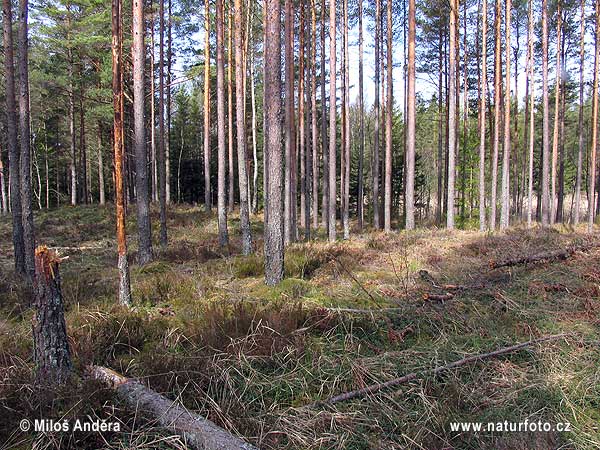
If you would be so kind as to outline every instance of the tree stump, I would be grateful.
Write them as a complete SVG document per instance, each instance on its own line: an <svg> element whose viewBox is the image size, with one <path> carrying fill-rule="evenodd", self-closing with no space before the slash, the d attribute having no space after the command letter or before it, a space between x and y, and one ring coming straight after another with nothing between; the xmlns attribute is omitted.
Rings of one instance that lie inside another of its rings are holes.
<svg viewBox="0 0 600 450"><path fill-rule="evenodd" d="M63 260L53 251L44 246L39 246L35 252L35 270L34 291L35 313L32 319L32 325L34 345L34 360L36 364L36 381L40 384L64 384L68 379L72 370L72 365L64 315L63 301L59 271L59 265Z"/></svg>

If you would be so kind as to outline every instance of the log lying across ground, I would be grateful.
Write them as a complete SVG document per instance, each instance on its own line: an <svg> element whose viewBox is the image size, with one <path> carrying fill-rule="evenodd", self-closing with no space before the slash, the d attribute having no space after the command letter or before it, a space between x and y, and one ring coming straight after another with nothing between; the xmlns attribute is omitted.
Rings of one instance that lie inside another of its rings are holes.
<svg viewBox="0 0 600 450"><path fill-rule="evenodd" d="M115 389L121 398L132 408L140 411L156 419L159 424L182 437L189 448L199 450L258 450L257 448L239 439L210 421L189 411L182 406L145 386L137 380L127 378L110 369L99 366L89 366L88 371L90 376Z"/></svg>
<svg viewBox="0 0 600 450"><path fill-rule="evenodd" d="M563 260L572 256L577 252L589 251L593 248L598 246L598 244L593 244L591 245L574 246L564 249L540 253L535 255L513 258L498 262L491 261L490 265L491 269L496 269L506 267L511 267L523 264L528 264L552 260Z"/></svg>
<svg viewBox="0 0 600 450"><path fill-rule="evenodd" d="M475 355L458 360L443 366L410 373L401 377L386 382L371 385L364 388L344 393L306 406L307 408L316 407L323 405L329 405L366 396L390 388L409 382L419 377L430 375L435 375L441 372L483 360L509 354L533 345L545 342L559 340L573 334L559 334L546 336L526 342L503 348L487 353Z"/></svg>

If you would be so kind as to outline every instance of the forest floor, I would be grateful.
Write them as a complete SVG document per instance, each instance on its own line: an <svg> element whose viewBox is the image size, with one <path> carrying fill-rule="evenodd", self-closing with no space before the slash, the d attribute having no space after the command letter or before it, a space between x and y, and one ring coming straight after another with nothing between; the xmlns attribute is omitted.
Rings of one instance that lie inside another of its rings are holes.
<svg viewBox="0 0 600 450"><path fill-rule="evenodd" d="M231 248L227 254L219 250L215 218L193 207L172 207L169 216L170 246L157 254L157 261L142 268L132 263L133 309L124 309L116 304L117 279L113 208L88 206L36 213L37 242L56 248L70 258L60 266L68 330L77 376L72 387L51 393L38 392L32 385L31 309L27 292L13 277L10 220L0 217L0 448L91 448L133 449L186 448L183 442L121 404L111 391L82 376L88 363L100 364L135 378L263 449L402 449L501 449L600 448L600 247L576 253L570 259L491 270L490 262L591 242L593 238L571 229L516 229L492 235L471 231L422 230L389 234L366 233L332 245L320 240L292 245L286 252L286 279L279 287L264 286L262 250L249 257L240 256L237 217L230 221ZM404 385L363 398L327 406L305 406L346 391L545 335L574 332L572 337L537 345L513 354L418 379ZM88 416L121 422L121 432L24 433L18 430L22 418L74 419ZM451 422L524 422L570 422L570 432L452 432ZM444 294L443 284L469 285L444 302L427 299L427 294ZM134 211L129 211L130 261L135 261L136 235ZM259 236L261 224L255 217L253 228ZM159 215L153 211L155 233ZM372 311L337 311L341 308Z"/></svg>

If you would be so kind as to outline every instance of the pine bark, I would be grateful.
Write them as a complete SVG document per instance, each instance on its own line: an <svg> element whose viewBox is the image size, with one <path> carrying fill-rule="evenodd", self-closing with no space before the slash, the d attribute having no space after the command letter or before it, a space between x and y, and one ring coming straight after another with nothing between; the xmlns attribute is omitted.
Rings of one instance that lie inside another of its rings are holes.
<svg viewBox="0 0 600 450"><path fill-rule="evenodd" d="M118 252L118 260L119 282L118 300L120 304L127 306L131 304L131 294L127 250L125 211L124 178L123 166L124 146L123 139L124 135L123 116L123 85L122 62L122 5L121 0L112 0L112 81L114 117L113 122L113 139L116 213L116 228Z"/></svg>
<svg viewBox="0 0 600 450"><path fill-rule="evenodd" d="M225 119L224 64L224 11L223 0L217 0L216 7L217 53L217 117L218 139L218 223L219 243L222 248L228 245L227 215L226 196L226 158L225 135Z"/></svg>
<svg viewBox="0 0 600 450"><path fill-rule="evenodd" d="M322 224L324 229L329 230L329 152L327 132L327 110L326 87L326 41L325 37L326 19L326 0L321 0L321 24L320 35L321 53L320 66L321 74L320 78L321 100L321 136L322 158L323 173L322 182Z"/></svg>
<svg viewBox="0 0 600 450"><path fill-rule="evenodd" d="M358 13L359 35L359 124L359 147L358 170L358 182L357 205L358 227L359 231L362 231L364 224L364 161L365 139L365 120L364 91L364 47L363 24L363 0L358 0Z"/></svg>
<svg viewBox="0 0 600 450"><path fill-rule="evenodd" d="M491 200L490 225L491 230L496 230L497 212L497 197L498 175L498 165L500 141L501 113L501 79L502 75L501 52L501 4L500 0L496 0L495 5L495 39L494 59L495 63L494 74L494 121L493 144Z"/></svg>
<svg viewBox="0 0 600 450"><path fill-rule="evenodd" d="M61 280L59 270L60 259L53 251L43 247L37 247L35 254L35 273L34 292L35 312L32 318L32 328L34 361L36 365L36 381L40 384L59 385L67 382L73 370L64 314L64 304L61 289Z"/></svg>
<svg viewBox="0 0 600 450"><path fill-rule="evenodd" d="M350 207L350 185L351 163L351 144L350 121L350 106L349 55L349 37L348 32L349 28L348 7L348 0L344 0L343 24L344 42L343 54L344 66L343 70L344 82L343 98L344 108L344 130L343 153L343 157L345 161L344 168L344 182L342 188L342 192L344 200L342 216L344 239L350 239L349 211Z"/></svg>
<svg viewBox="0 0 600 450"><path fill-rule="evenodd" d="M144 30L144 6L142 0L133 0L133 78L134 142L136 161L136 183L137 205L138 237L139 246L138 251L138 261L140 265L144 265L152 261L152 250L151 227L149 204L149 191L145 126L145 91L144 87L145 57Z"/></svg>
<svg viewBox="0 0 600 450"><path fill-rule="evenodd" d="M415 218L414 209L415 197L414 193L415 175L415 139L416 117L415 90L415 57L416 35L416 9L415 0L409 0L408 23L408 75L407 98L407 138L406 143L407 147L405 176L406 180L405 195L406 212L405 223L406 230L413 230L415 226Z"/></svg>
<svg viewBox="0 0 600 450"><path fill-rule="evenodd" d="M228 19L228 25L227 56L228 60L227 65L227 98L228 112L227 114L228 146L228 212L234 212L235 177L234 154L233 119L233 19L233 15L230 7L227 13Z"/></svg>
<svg viewBox="0 0 600 450"><path fill-rule="evenodd" d="M598 141L598 101L600 53L600 0L596 0L595 7L595 46L594 69L593 82L592 105L592 133L589 177L590 183L589 194L590 200L588 208L588 232L592 233L595 216L594 207L595 181L597 172L596 161L596 157Z"/></svg>
<svg viewBox="0 0 600 450"><path fill-rule="evenodd" d="M266 188L265 193L265 234L264 238L265 270L265 281L267 285L275 285L283 281L284 269L284 236L283 173L283 154L281 146L281 20L281 9L279 0L265 0L265 41L264 50L265 64L264 81L265 135L264 176Z"/></svg>
<svg viewBox="0 0 600 450"><path fill-rule="evenodd" d="M336 209L337 205L336 182L336 153L337 149L336 138L336 116L337 112L336 101L336 76L337 72L336 65L336 0L330 0L329 5L329 13L330 27L329 31L330 49L330 86L329 127L330 131L329 140L329 193L328 207L329 205L328 232L328 237L330 243L336 241Z"/></svg>
<svg viewBox="0 0 600 450"><path fill-rule="evenodd" d="M542 226L549 226L551 213L550 206L549 179L549 157L550 153L549 136L549 109L548 86L548 39L547 10L548 9L547 0L542 0L542 66L543 102L542 107L543 111L542 150L542 191L541 212Z"/></svg>
<svg viewBox="0 0 600 450"><path fill-rule="evenodd" d="M20 152L18 147L15 90L15 80L12 26L12 5L10 0L3 0L3 33L5 80L5 92L7 128L7 138L9 162L9 180L10 202L12 218L12 233L14 256L15 272L23 277L26 273L25 254L25 247L23 233L20 184Z"/></svg>
<svg viewBox="0 0 600 450"><path fill-rule="evenodd" d="M487 87L487 54L488 6L488 0L482 0L482 30L481 53L481 68L479 118L479 227L481 232L486 231L486 209L485 205L486 197L485 178L486 180L485 169L486 139L486 109Z"/></svg>
<svg viewBox="0 0 600 450"><path fill-rule="evenodd" d="M528 195L527 218L527 226L532 227L533 201L533 179L535 136L535 127L534 116L535 104L534 106L535 96L534 67L534 56L533 39L534 27L533 4L533 0L529 0L528 37L528 76L527 81L530 86L529 91L530 95L529 104L529 142L528 161L529 165L528 170Z"/></svg>
<svg viewBox="0 0 600 450"><path fill-rule="evenodd" d="M294 184L294 176L296 148L295 120L294 119L294 8L292 0L285 0L285 22L284 26L285 68L285 185L284 214L285 244L289 244L295 240L295 223L294 219L296 206L296 200Z"/></svg>
<svg viewBox="0 0 600 450"><path fill-rule="evenodd" d="M392 189L392 127L393 105L393 81L392 72L393 68L392 39L392 13L391 0L387 0L387 68L387 87L385 119L385 178L384 201L384 231L391 232Z"/></svg>
<svg viewBox="0 0 600 450"><path fill-rule="evenodd" d="M24 249L25 255L25 264L28 280L32 282L35 275L35 261L34 257L35 247L34 224L33 220L32 199L31 166L30 108L29 89L28 46L28 0L19 0L18 54L19 94L19 129L21 153L20 158L20 183Z"/></svg>
<svg viewBox="0 0 600 450"><path fill-rule="evenodd" d="M249 213L248 182L247 166L246 162L247 154L246 125L245 111L242 106L245 102L245 92L243 84L243 74L244 70L243 59L243 46L242 29L243 25L242 14L242 4L241 0L235 0L235 15L234 19L235 23L235 72L236 94L236 104L237 148L239 177L238 175L240 198L240 215L242 242L242 251L244 255L249 255L252 251L252 242Z"/></svg>
<svg viewBox="0 0 600 450"><path fill-rule="evenodd" d="M165 99L164 95L165 91L164 80L164 0L159 0L159 120L159 147L158 164L160 221L160 244L163 248L167 246L168 242L166 210L167 198L167 176L165 138Z"/></svg>
<svg viewBox="0 0 600 450"><path fill-rule="evenodd" d="M204 132L203 136L204 140L204 191L205 197L204 201L205 211L210 212L212 207L211 184L211 145L210 140L211 136L210 123L210 116L211 112L210 101L210 1L205 1L205 20L204 65L204 106L203 110L204 116Z"/></svg>
<svg viewBox="0 0 600 450"><path fill-rule="evenodd" d="M579 77L579 99L578 122L578 147L576 173L575 200L573 223L576 227L580 221L581 199L582 172L583 162L583 157L585 145L584 130L584 74L585 52L585 0L580 0L580 7L581 11L580 20L580 54Z"/></svg>
<svg viewBox="0 0 600 450"><path fill-rule="evenodd" d="M506 0L505 5L505 52L506 58L504 104L504 136L502 178L501 201L501 207L500 229L503 230L509 227L510 211L510 170L511 138L511 116L510 112L511 108L511 93L510 89L511 73L511 7L511 0Z"/></svg>
<svg viewBox="0 0 600 450"><path fill-rule="evenodd" d="M379 173L380 163L379 159L380 149L380 119L381 115L380 96L380 79L381 75L380 71L381 66L380 61L381 29L381 0L376 0L375 27L375 77L374 81L375 85L374 106L375 115L374 122L374 139L372 165L372 192L373 214L373 226L377 231L380 227L379 194Z"/></svg>
<svg viewBox="0 0 600 450"><path fill-rule="evenodd" d="M557 181L558 155L560 127L560 95L561 85L560 81L561 53L561 44L562 22L561 4L560 0L557 3L556 53L555 86L554 118L552 150L551 178L550 207L550 225L555 224L557 217L557 193L556 189Z"/></svg>
<svg viewBox="0 0 600 450"><path fill-rule="evenodd" d="M458 11L458 0L450 0L450 30L449 53L449 69L448 106L449 110L448 114L448 140L449 144L448 155L448 172L447 177L448 181L447 196L447 228L450 230L454 229L454 209L455 187L455 170L456 136L457 99L456 82L456 50L457 32L456 34Z"/></svg>
<svg viewBox="0 0 600 450"><path fill-rule="evenodd" d="M319 220L319 161L318 150L319 146L317 104L317 69L316 64L317 44L316 11L315 0L311 0L311 64L310 68L311 74L311 121L312 137L311 141L312 147L312 220L312 226L317 231Z"/></svg>

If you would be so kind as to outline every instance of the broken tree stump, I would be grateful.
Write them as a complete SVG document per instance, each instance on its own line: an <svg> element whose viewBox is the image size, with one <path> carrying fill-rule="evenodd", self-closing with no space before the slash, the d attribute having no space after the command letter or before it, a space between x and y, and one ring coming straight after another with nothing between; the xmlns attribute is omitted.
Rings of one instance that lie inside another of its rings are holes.
<svg viewBox="0 0 600 450"><path fill-rule="evenodd" d="M99 366L88 366L88 373L91 377L102 382L115 390L124 401L132 408L153 417L163 427L177 434L183 438L186 445L193 449L200 450L258 450L257 448L232 435L232 434L208 420L188 410L177 403L150 389L138 381L133 379L127 378L110 369Z"/></svg>
<svg viewBox="0 0 600 450"><path fill-rule="evenodd" d="M34 296L35 312L32 319L32 326L34 346L34 359L36 366L36 379L39 384L64 384L70 376L72 371L72 365L65 320L59 268L59 264L63 261L56 253L44 246L39 246L35 252L35 265Z"/></svg>

